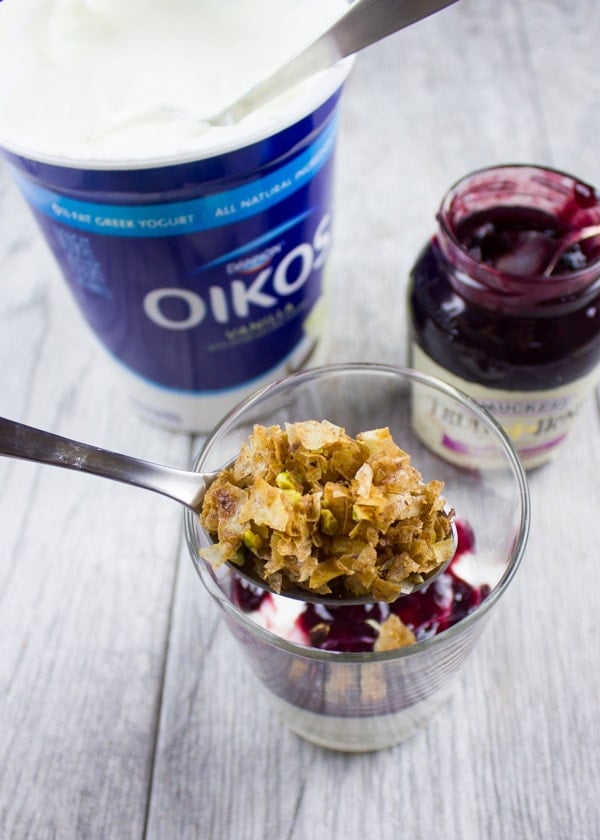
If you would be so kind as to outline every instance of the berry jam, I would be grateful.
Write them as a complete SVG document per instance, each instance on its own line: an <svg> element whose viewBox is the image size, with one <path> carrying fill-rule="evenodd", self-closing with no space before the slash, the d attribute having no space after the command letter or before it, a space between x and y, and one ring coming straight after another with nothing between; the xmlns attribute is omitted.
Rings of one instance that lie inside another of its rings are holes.
<svg viewBox="0 0 600 840"><path fill-rule="evenodd" d="M324 650L342 652L371 652L378 635L377 625L382 623L391 613L395 613L416 635L417 641L421 641L437 634L457 623L476 608L489 593L488 586L474 587L463 580L455 571L456 564L465 553L472 553L475 548L473 532L465 522L457 522L457 550L454 558L447 570L421 591L402 597L392 604L378 603L348 606L326 606L318 604L306 604L295 622L310 646ZM235 577L233 597L236 604L245 612L253 612L266 603L270 604L273 596Z"/></svg>
<svg viewBox="0 0 600 840"><path fill-rule="evenodd" d="M600 235L582 240L562 249L561 244L571 232L565 223L549 214L531 208L501 207L477 213L463 220L457 225L456 238L472 259L490 266L499 271L522 277L537 275L543 276L547 270L550 277L581 270L600 259Z"/></svg>
<svg viewBox="0 0 600 840"><path fill-rule="evenodd" d="M600 201L592 188L554 170L515 166L493 168L468 176L447 194L438 213L439 230L421 253L412 270L409 289L411 366L445 379L484 404L509 432L526 466L537 466L552 457L566 436L579 407L596 382L600 357ZM592 234L575 242L582 230Z"/></svg>

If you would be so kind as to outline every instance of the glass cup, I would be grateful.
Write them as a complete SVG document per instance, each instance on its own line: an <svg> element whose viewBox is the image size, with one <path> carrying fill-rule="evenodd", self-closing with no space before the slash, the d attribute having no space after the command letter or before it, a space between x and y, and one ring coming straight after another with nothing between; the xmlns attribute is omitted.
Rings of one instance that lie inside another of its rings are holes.
<svg viewBox="0 0 600 840"><path fill-rule="evenodd" d="M324 418L345 428L348 434L388 426L396 443L408 452L426 482L435 478L445 481L444 495L458 517L474 533L475 549L465 557L464 577L479 586L484 584L486 595L476 608L448 629L405 647L387 651L343 653L309 647L271 632L238 607L232 591L233 574L227 565L215 570L199 558L199 549L211 542L195 514L185 511L185 532L190 553L201 580L222 611L223 617L277 714L289 728L307 740L332 749L353 752L379 750L401 742L423 727L450 694L493 609L515 574L526 545L529 522L529 499L525 473L508 437L490 414L464 394L429 376L401 368L369 364L352 364L321 367L280 380L249 397L221 421L205 444L193 467L201 472L217 469L237 454L255 424L270 425ZM413 426L413 400L442 402L446 410L456 409L479 435L482 427L488 432L487 458L467 466L443 458L420 441L420 429Z"/></svg>

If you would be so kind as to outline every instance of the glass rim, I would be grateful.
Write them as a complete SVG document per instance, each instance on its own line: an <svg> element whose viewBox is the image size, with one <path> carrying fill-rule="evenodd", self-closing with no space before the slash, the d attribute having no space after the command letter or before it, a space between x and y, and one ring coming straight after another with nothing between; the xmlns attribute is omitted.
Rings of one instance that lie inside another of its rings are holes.
<svg viewBox="0 0 600 840"><path fill-rule="evenodd" d="M377 363L359 362L322 365L275 380L242 401L222 418L207 437L193 461L192 470L196 471L220 433L234 420L266 397L298 382L305 382L328 375L360 372L382 374L425 385L454 399L471 409L495 435L506 456L518 489L520 516L519 528L507 567L493 589L473 611L455 624L440 633L408 646L385 651L347 652L327 651L287 640L262 627L232 603L222 591L207 565L202 569L203 562L197 553L200 547L196 539L194 525L198 515L189 509L184 510L184 530L187 547L195 569L208 593L228 616L265 642L297 656L319 661L353 663L379 663L418 655L423 651L446 643L480 621L503 594L514 577L526 548L530 526L530 495L524 467L509 437L496 419L482 405L465 393L435 377L410 368Z"/></svg>
<svg viewBox="0 0 600 840"><path fill-rule="evenodd" d="M550 299L559 294L567 294L572 286L585 285L599 279L600 258L582 268L571 271L549 275L535 274L528 278L498 269L491 265L483 264L471 256L457 237L454 229L449 220L452 212L452 203L460 192L471 182L483 176L512 171L552 175L570 181L574 187L580 185L594 192L600 202L600 193L595 187L570 173L554 167L525 162L521 163L514 162L487 166L475 169L454 182L447 190L441 202L436 215L440 231L451 243L454 256L459 259L461 269L470 277L477 277L480 271L484 271L486 276L495 281L495 289L499 292L505 292L505 280L515 281L519 290L525 282L533 286L543 280L545 293L541 300Z"/></svg>

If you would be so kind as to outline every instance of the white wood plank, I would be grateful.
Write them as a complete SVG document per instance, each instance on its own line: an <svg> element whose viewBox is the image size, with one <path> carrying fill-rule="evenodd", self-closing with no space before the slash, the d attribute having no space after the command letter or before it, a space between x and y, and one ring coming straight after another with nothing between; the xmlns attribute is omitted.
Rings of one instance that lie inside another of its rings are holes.
<svg viewBox="0 0 600 840"><path fill-rule="evenodd" d="M143 832L182 514L177 505L147 493L86 476L0 458L0 781L0 837L9 838L137 837ZM0 414L98 444L174 464L188 464L189 439L151 428L125 414L113 392L102 362L24 205L2 169L0 184L1 253L0 334Z"/></svg>
<svg viewBox="0 0 600 840"><path fill-rule="evenodd" d="M598 130L597 106L600 99L600 63L598 57L598 32L600 28L600 5L594 0L579 0L575 5L565 2L548 3L543 0L521 0L522 25L530 58L531 72L537 92L539 122L548 138L549 160L555 167L570 171L598 186L600 174L600 150L596 141Z"/></svg>

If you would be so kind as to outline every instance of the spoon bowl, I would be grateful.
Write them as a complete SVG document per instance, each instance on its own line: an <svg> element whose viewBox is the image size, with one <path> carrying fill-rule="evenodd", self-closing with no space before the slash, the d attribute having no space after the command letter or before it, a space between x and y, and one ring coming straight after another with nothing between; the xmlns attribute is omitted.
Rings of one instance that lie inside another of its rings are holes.
<svg viewBox="0 0 600 840"><path fill-rule="evenodd" d="M218 469L208 472L187 471L157 464L64 437L5 418L0 418L0 455L51 465L94 475L156 492L182 504L197 515L201 512L203 502L207 489L220 473L232 463L234 458ZM373 597L348 598L341 594L322 596L296 586L280 594L308 602L338 605L368 603L373 601ZM426 578L407 585L405 594L409 594L426 585L449 564L456 550L456 532L452 538L440 543L440 566ZM272 591L266 582L247 564L242 567L229 563L232 570L239 576L266 591Z"/></svg>
<svg viewBox="0 0 600 840"><path fill-rule="evenodd" d="M433 571L426 575L422 575L404 582L402 594L398 597L409 595L426 588L440 575L447 569L456 554L458 539L456 526L452 522L451 527L451 535L446 539L435 544L434 549L439 560L439 564ZM354 596L341 592L334 592L323 595L312 592L298 585L286 584L285 588L278 594L295 600L328 606L351 606L368 604L373 602L373 597L368 595ZM247 583L271 593L268 583L259 578L255 571L251 560L247 560L242 566L229 564L237 576Z"/></svg>

